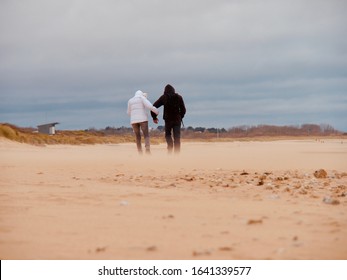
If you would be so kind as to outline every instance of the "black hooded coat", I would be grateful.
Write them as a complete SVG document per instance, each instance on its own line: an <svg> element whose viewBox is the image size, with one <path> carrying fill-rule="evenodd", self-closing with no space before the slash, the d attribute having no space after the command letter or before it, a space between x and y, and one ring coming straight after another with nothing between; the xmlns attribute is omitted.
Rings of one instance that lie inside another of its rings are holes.
<svg viewBox="0 0 347 280"><path fill-rule="evenodd" d="M185 115L186 111L185 105L182 96L175 92L175 89L169 84L165 87L163 95L159 97L159 99L152 104L157 108L164 106L163 119L167 122L178 124L180 124ZM154 121L157 117L152 111L151 115Z"/></svg>

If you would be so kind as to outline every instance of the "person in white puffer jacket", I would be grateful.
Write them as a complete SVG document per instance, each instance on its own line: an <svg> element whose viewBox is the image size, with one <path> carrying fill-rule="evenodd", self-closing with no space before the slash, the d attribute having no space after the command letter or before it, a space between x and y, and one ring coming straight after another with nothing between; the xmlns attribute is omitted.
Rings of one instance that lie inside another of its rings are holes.
<svg viewBox="0 0 347 280"><path fill-rule="evenodd" d="M143 93L140 89L135 94L135 96L128 100L128 104L127 113L130 117L130 122L135 133L137 149L140 154L142 154L141 132L140 131L141 129L144 136L145 142L145 149L147 154L150 154L150 141L148 125L148 109L157 115L159 114L158 109L152 105L152 104L147 98L147 93Z"/></svg>

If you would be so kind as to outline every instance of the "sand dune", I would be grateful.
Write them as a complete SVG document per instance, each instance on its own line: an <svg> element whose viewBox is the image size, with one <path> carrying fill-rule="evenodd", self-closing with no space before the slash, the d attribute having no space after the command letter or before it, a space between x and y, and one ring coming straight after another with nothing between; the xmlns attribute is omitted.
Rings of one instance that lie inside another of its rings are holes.
<svg viewBox="0 0 347 280"><path fill-rule="evenodd" d="M181 155L167 155L165 145L152 145L152 156L138 156L134 144L79 146L53 146L39 147L0 140L0 259L347 259L347 140L313 140L253 142L207 143L183 143Z"/></svg>

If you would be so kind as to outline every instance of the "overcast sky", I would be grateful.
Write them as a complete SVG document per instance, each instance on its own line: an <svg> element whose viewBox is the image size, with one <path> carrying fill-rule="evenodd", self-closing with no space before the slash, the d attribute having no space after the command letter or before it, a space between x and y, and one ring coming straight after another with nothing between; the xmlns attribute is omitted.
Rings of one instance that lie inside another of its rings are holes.
<svg viewBox="0 0 347 280"><path fill-rule="evenodd" d="M171 83L185 100L187 111L185 126L197 126L226 128L242 125L272 124L276 125L329 124L340 130L347 131L347 1L343 0L182 0L170 1L154 0L0 0L0 122L7 122L26 127L54 121L60 122L56 129L68 129L103 128L107 126L130 126L126 111L127 101L139 89L148 93L149 100L153 103L161 95L166 84ZM157 127L151 121L150 126Z"/></svg>

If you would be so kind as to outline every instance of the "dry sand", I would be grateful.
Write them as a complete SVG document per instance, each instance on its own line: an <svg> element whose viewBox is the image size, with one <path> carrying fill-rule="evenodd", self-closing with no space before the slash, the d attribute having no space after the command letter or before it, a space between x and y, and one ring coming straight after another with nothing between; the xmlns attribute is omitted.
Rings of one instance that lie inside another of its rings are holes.
<svg viewBox="0 0 347 280"><path fill-rule="evenodd" d="M0 259L264 259L347 259L347 140L324 140L211 143L183 143L181 155L167 155L165 145L152 145L152 156L137 156L135 144L80 146L53 146L39 147L0 140ZM327 173L326 178L315 178L314 171L324 169Z"/></svg>

